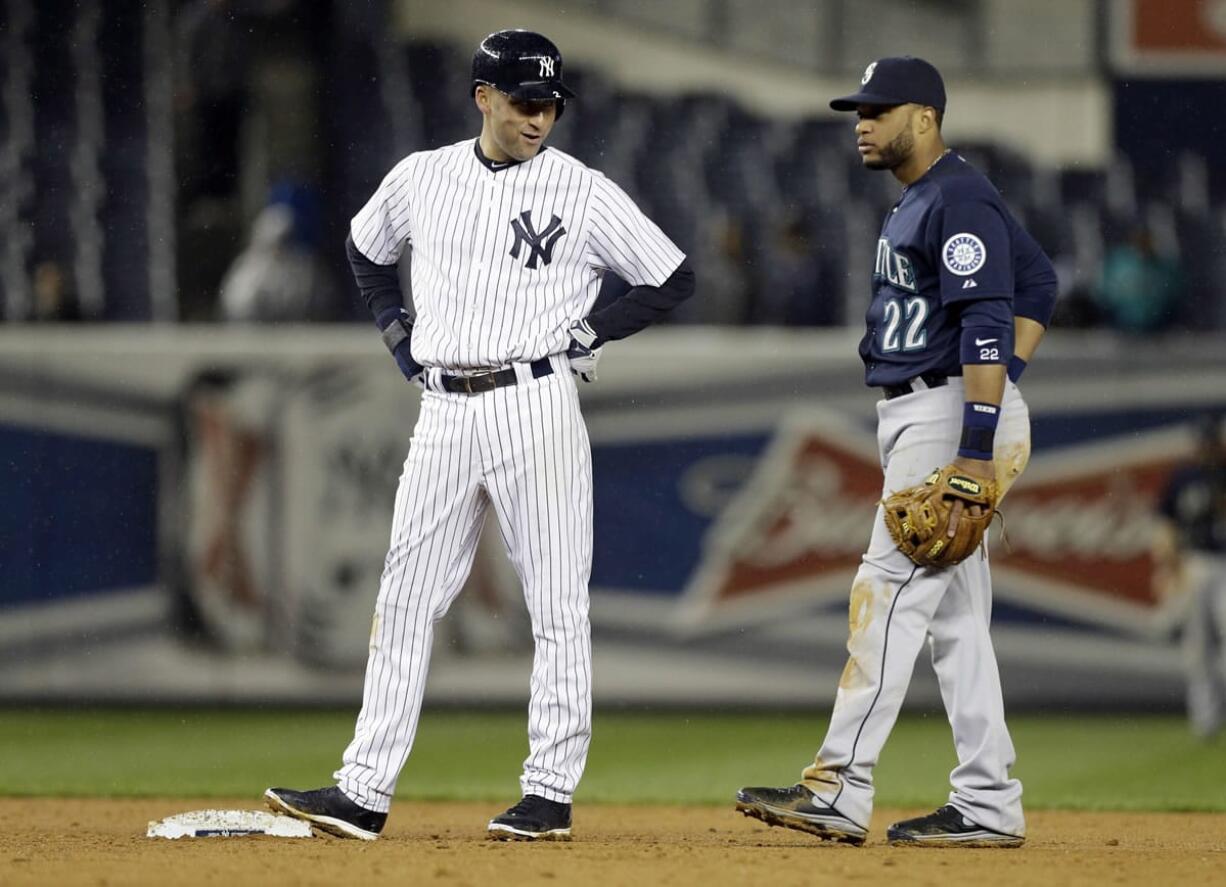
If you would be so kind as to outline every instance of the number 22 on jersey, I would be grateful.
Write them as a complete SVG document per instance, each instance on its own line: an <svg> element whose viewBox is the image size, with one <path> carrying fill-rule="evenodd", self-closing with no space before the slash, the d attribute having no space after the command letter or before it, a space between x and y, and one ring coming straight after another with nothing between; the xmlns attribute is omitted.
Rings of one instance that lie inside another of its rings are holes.
<svg viewBox="0 0 1226 887"><path fill-rule="evenodd" d="M881 346L882 352L889 353L901 351L906 352L921 350L926 346L926 335L925 322L930 314L928 300L920 296L911 296L904 298L889 298L884 302L883 311L884 323Z"/></svg>

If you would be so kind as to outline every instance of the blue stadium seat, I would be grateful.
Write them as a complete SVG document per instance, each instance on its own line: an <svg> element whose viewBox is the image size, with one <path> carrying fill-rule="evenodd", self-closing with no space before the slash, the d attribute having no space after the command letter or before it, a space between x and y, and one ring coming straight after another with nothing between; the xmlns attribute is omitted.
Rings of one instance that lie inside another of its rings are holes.
<svg viewBox="0 0 1226 887"><path fill-rule="evenodd" d="M1226 277L1226 227L1221 211L1213 214L1187 213L1176 214L1175 223L1180 252L1180 264L1186 287L1187 297L1176 315L1176 323L1183 328L1195 330L1226 328L1226 308L1222 294L1222 282Z"/></svg>

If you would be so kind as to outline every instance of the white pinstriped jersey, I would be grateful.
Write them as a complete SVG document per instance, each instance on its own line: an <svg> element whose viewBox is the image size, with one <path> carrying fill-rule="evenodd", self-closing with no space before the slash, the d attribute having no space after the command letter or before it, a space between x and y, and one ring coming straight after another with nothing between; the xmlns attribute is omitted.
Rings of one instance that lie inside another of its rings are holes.
<svg viewBox="0 0 1226 887"><path fill-rule="evenodd" d="M492 170L477 156L474 139L437 149L413 153L396 165L351 223L351 236L358 250L377 264L395 264L407 244L412 250L411 287L416 316L412 341L413 356L424 365L455 371L501 367L565 351L570 341L569 327L592 309L604 270L612 270L632 285L661 285L681 263L685 256L615 183L571 156L551 148L528 161Z"/></svg>

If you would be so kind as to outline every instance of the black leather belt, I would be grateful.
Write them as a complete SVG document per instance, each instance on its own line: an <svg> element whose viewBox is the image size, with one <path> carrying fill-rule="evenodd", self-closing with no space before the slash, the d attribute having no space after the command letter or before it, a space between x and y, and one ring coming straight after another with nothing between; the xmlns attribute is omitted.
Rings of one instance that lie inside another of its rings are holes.
<svg viewBox="0 0 1226 887"><path fill-rule="evenodd" d="M454 376L443 374L440 378L441 387L448 392L471 395L485 392L501 387L517 384L517 375L513 367L501 370L467 376ZM533 361L530 365L533 378L539 378L552 374L553 370L548 357Z"/></svg>
<svg viewBox="0 0 1226 887"><path fill-rule="evenodd" d="M912 393L917 390L925 390L921 388L912 386L914 379L897 385L887 385L882 387L885 399L889 400ZM922 374L917 378L923 381L926 388L935 388L944 386L948 384L948 376L932 373Z"/></svg>

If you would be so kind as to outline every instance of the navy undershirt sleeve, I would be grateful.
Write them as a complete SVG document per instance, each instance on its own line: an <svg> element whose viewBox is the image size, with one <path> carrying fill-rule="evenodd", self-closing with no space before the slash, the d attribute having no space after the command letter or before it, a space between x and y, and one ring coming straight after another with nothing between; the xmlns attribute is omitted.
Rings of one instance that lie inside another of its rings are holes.
<svg viewBox="0 0 1226 887"><path fill-rule="evenodd" d="M695 286L694 272L684 259L674 272L658 287L645 285L632 287L629 291L606 307L589 315L586 319L601 343L625 338L651 325L693 294Z"/></svg>
<svg viewBox="0 0 1226 887"><path fill-rule="evenodd" d="M373 317L377 319L383 317L404 307L403 293L401 289L397 265L380 265L367 258L356 246L350 235L346 237L346 251L354 278Z"/></svg>

